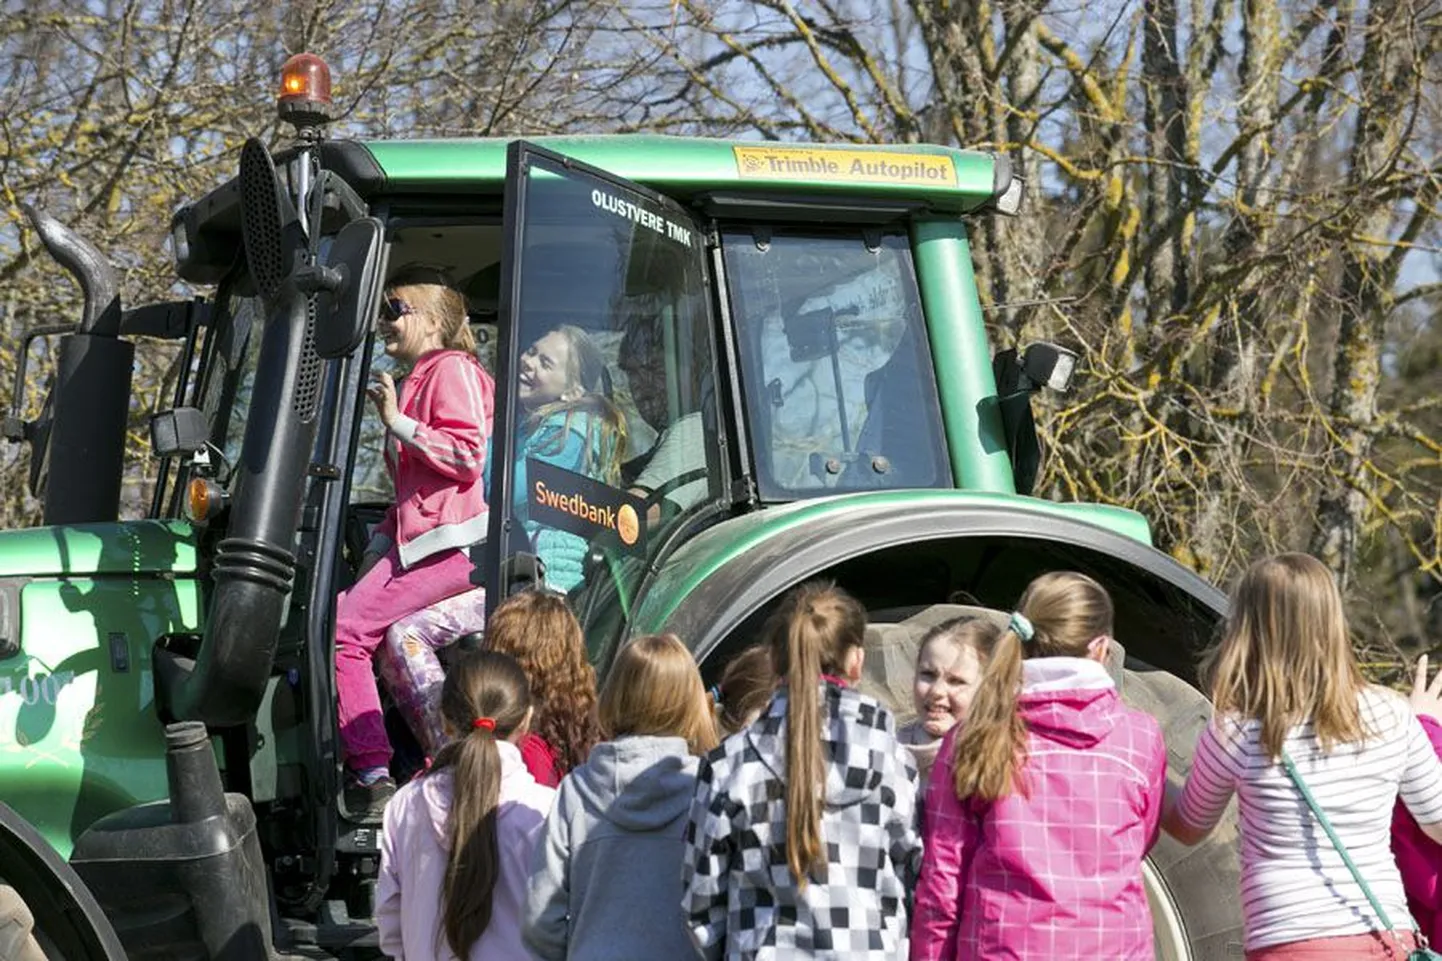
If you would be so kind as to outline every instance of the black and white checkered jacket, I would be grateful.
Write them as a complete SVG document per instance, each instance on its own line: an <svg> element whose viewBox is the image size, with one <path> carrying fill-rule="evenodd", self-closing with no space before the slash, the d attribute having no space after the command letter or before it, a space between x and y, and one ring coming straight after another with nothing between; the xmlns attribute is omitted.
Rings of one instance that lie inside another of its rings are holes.
<svg viewBox="0 0 1442 961"><path fill-rule="evenodd" d="M701 763L686 838L689 847L683 864L684 904L695 945L708 961L771 961L775 959L905 959L907 955L907 898L919 871L921 855L915 766L907 750L897 743L893 716L874 699L829 682L823 682L821 726L826 777L821 832L827 853L827 877L799 889L790 875L786 855L785 770L786 694L784 688L754 725L728 738Z"/></svg>

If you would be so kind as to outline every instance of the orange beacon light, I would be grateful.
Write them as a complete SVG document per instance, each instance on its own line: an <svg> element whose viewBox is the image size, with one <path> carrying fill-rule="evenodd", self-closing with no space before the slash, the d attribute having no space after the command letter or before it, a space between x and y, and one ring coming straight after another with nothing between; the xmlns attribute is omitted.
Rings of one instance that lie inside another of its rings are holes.
<svg viewBox="0 0 1442 961"><path fill-rule="evenodd" d="M289 58L282 67L281 86L277 107L280 118L300 128L319 127L331 121L333 117L330 68L321 57L309 53L299 53Z"/></svg>

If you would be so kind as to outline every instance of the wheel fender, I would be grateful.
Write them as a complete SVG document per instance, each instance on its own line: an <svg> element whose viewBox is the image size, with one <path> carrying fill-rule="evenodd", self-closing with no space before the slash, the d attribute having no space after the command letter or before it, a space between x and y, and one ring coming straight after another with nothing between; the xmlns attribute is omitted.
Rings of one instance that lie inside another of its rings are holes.
<svg viewBox="0 0 1442 961"><path fill-rule="evenodd" d="M659 607L648 602L671 592L667 610L650 625L643 618L634 627L675 632L702 662L719 642L790 587L836 568L839 564L883 551L961 541L1020 558L1015 569L1027 579L1046 569L1075 569L1095 576L1110 589L1151 610L1179 609L1173 653L1152 663L1186 678L1194 678L1196 657L1226 612L1227 600L1221 591L1164 553L1143 542L1089 522L1058 514L1054 505L1040 506L934 502L926 505L858 504L791 524L777 523L763 538L726 552L717 548L726 541L723 524L670 557L643 599L653 616ZM1014 603L1026 581L1006 585L1006 598L982 598L981 603L999 606Z"/></svg>
<svg viewBox="0 0 1442 961"><path fill-rule="evenodd" d="M125 961L126 956L118 936L93 896L76 873L30 824L5 803L0 802L0 873L5 883L13 887L33 916L35 928L57 947L68 961Z"/></svg>

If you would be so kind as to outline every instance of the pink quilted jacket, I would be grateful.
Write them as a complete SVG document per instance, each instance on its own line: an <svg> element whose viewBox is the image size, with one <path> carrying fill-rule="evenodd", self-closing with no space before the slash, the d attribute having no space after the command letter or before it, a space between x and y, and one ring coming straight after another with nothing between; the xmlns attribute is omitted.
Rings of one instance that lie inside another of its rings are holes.
<svg viewBox="0 0 1442 961"><path fill-rule="evenodd" d="M1164 789L1166 754L1159 726L1152 716L1124 707L1105 668L1090 660L1058 657L1026 660L1019 708L1029 729L1028 758L1024 771L1027 795L1013 794L996 802L958 801L953 788L955 730L942 745L926 793L923 867L916 895L910 954L912 961L952 961L956 959L1153 959L1151 918L1141 879L1141 861L1156 839Z"/></svg>

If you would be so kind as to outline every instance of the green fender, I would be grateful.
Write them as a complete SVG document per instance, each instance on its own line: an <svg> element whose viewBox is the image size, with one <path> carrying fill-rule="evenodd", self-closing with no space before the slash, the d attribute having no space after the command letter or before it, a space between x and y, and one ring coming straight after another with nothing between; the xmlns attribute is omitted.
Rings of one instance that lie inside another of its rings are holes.
<svg viewBox="0 0 1442 961"><path fill-rule="evenodd" d="M772 601L790 587L826 572L859 590L909 563L935 559L928 569L946 569L952 582L944 585L898 583L897 606L943 602L958 588L986 606L1009 608L1032 577L1047 570L1074 569L1094 576L1111 591L1117 608L1117 636L1135 650L1143 637L1151 664L1194 681L1196 657L1210 640L1227 606L1222 592L1145 541L1145 522L1130 512L1090 505L1066 505L1019 496L937 491L841 496L748 515L711 527L668 556L643 592L629 626L631 636L668 630L682 637L703 665L718 643L742 627L752 634Z"/></svg>

